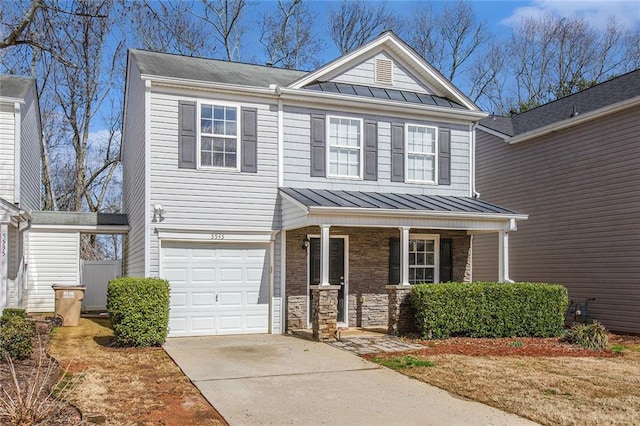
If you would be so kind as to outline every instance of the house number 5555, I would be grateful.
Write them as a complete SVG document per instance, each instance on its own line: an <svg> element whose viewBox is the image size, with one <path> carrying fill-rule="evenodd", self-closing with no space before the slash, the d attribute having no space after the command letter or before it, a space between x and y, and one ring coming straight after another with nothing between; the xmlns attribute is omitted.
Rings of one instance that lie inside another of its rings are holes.
<svg viewBox="0 0 640 426"><path fill-rule="evenodd" d="M211 239L214 240L224 240L224 234L211 234Z"/></svg>

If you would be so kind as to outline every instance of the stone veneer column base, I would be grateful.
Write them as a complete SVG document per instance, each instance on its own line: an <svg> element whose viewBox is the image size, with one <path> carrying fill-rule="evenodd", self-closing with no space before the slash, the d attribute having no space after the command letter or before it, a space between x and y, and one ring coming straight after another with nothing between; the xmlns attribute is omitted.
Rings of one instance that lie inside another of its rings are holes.
<svg viewBox="0 0 640 426"><path fill-rule="evenodd" d="M412 288L410 285L388 285L386 287L388 294L388 334L395 336L415 332L415 313L410 301L410 296Z"/></svg>
<svg viewBox="0 0 640 426"><path fill-rule="evenodd" d="M315 285L310 287L312 291L312 327L314 340L321 342L329 342L337 340L338 293L341 286L337 285Z"/></svg>

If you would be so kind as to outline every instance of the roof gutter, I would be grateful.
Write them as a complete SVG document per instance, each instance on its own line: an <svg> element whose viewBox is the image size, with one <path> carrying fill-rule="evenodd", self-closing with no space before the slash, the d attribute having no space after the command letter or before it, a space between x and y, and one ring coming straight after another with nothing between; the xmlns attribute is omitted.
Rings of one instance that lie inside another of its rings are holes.
<svg viewBox="0 0 640 426"><path fill-rule="evenodd" d="M511 221L528 219L528 215L515 213L468 213L431 211L419 210L405 210L391 209L369 208L335 207L312 206L307 208L308 214L322 214L351 216L355 215L374 216L416 217L431 218L479 219L486 220L507 220Z"/></svg>
<svg viewBox="0 0 640 426"><path fill-rule="evenodd" d="M146 80L151 81L153 85L186 89L198 89L208 91L225 92L230 93L249 94L253 96L274 98L278 95L272 88L262 87L248 86L233 84L219 83L169 77L162 77L145 74L141 75L142 80Z"/></svg>
<svg viewBox="0 0 640 426"><path fill-rule="evenodd" d="M545 126L504 140L510 144L514 144L526 141L571 127L592 120L636 106L640 105L640 96L635 97L592 111L578 115L575 117Z"/></svg>

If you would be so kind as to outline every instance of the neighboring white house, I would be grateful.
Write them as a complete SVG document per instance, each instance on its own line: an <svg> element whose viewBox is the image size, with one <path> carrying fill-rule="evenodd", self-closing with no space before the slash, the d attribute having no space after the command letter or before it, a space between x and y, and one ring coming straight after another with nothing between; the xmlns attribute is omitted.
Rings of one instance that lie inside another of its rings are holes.
<svg viewBox="0 0 640 426"><path fill-rule="evenodd" d="M497 233L503 242L499 257L507 258L507 230L514 229L516 220L527 217L474 198L474 124L487 115L393 33L387 32L364 46L311 73L131 49L128 58L122 150L124 209L130 225L125 258L125 274L168 278L171 286L170 336L246 333L278 333L309 326L310 285L339 284L338 321L343 326L387 325L387 285L427 281L470 280L470 234ZM500 279L509 278L506 260L498 272Z"/></svg>
<svg viewBox="0 0 640 426"><path fill-rule="evenodd" d="M26 274L26 265L24 253L32 210L40 210L41 176L41 132L38 100L35 79L8 75L0 75L0 310L6 306L22 306L23 292Z"/></svg>

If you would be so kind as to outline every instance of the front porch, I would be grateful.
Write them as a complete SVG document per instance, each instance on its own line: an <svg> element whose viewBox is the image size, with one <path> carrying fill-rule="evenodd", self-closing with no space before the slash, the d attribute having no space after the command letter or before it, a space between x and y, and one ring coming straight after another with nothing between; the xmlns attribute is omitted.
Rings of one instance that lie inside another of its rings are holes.
<svg viewBox="0 0 640 426"><path fill-rule="evenodd" d="M514 230L517 218L526 220L526 216L472 198L433 196L418 194L389 194L285 188L281 190L282 202L285 313L285 326L287 331L312 328L316 340L336 340L338 329L352 327L385 327L392 334L406 332L412 321L405 308L411 284L427 282L471 281L471 238L474 233L496 232L500 235L500 281L508 281L508 232Z"/></svg>

